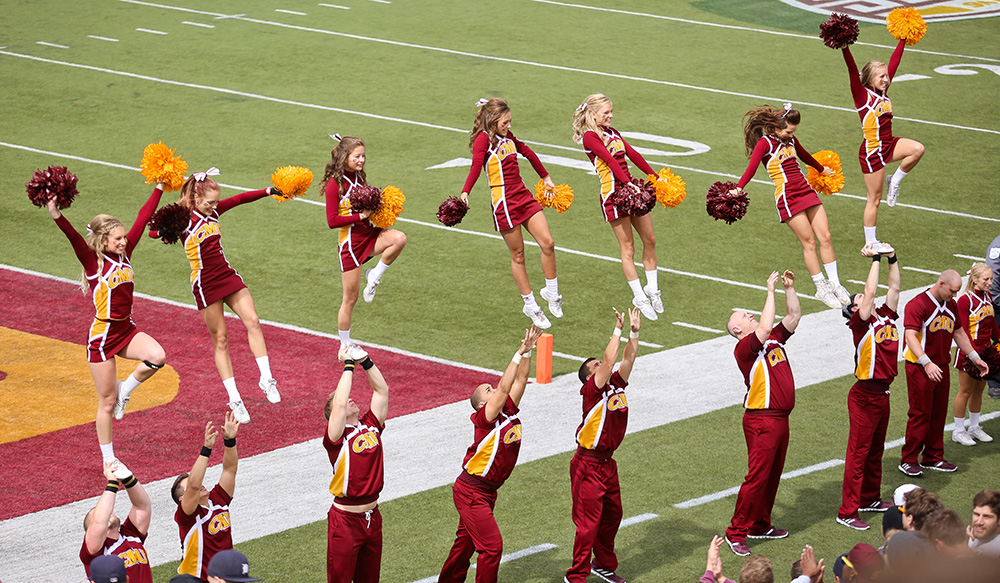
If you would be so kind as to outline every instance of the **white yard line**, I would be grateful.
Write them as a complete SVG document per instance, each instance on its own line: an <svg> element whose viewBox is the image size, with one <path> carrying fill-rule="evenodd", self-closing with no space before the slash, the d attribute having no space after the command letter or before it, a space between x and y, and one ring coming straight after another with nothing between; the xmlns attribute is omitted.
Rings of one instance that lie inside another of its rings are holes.
<svg viewBox="0 0 1000 583"><path fill-rule="evenodd" d="M550 543L543 543L516 552L503 555L500 560L500 564L502 564L539 553L557 548L557 545ZM412 582L413 583L435 583L438 579L438 575L429 577ZM470 564L470 570L475 569L477 565L475 562Z"/></svg>
<svg viewBox="0 0 1000 583"><path fill-rule="evenodd" d="M241 16L234 18L245 22L290 29L401 47L417 49L473 58L575 73L654 84L711 93L775 102L789 101L788 96L782 97L766 96L662 80L622 74L502 57L471 52L354 34L258 19ZM897 116L893 119L939 126L1000 135L1000 130L958 125L942 122ZM164 9L218 16L216 13L164 5L136 0L118 0L127 3ZM799 106L808 106L825 109L855 113L856 109L804 101L799 99L790 99Z"/></svg>
<svg viewBox="0 0 1000 583"><path fill-rule="evenodd" d="M956 254L952 255L957 258L966 259L977 262L984 262L987 260L983 257L973 256L961 254Z"/></svg>
<svg viewBox="0 0 1000 583"><path fill-rule="evenodd" d="M158 35L168 35L168 32L149 29L143 28L135 28L136 31L148 33Z"/></svg>
<svg viewBox="0 0 1000 583"><path fill-rule="evenodd" d="M55 48L65 49L69 49L71 47L67 46L43 41L36 41L35 45L36 44Z"/></svg>
<svg viewBox="0 0 1000 583"><path fill-rule="evenodd" d="M863 286L867 285L866 284L866 282L858 280L850 279L846 280L850 283L851 283ZM884 289L888 290L888 286L882 284L878 284L878 288Z"/></svg>
<svg viewBox="0 0 1000 583"><path fill-rule="evenodd" d="M338 5L321 3L319 6L348 10L350 9L350 7Z"/></svg>
<svg viewBox="0 0 1000 583"><path fill-rule="evenodd" d="M678 326L711 333L723 334L727 333L725 331L713 328L677 321L675 321L671 324Z"/></svg>
<svg viewBox="0 0 1000 583"><path fill-rule="evenodd" d="M110 42L119 42L119 39L117 39L106 37L94 35L87 35L88 38Z"/></svg>
<svg viewBox="0 0 1000 583"><path fill-rule="evenodd" d="M902 266L902 270L906 270L921 273L933 275L937 276L942 272L930 270L909 266Z"/></svg>
<svg viewBox="0 0 1000 583"><path fill-rule="evenodd" d="M729 25L704 21L672 17L656 14L630 11L547 0L532 0L535 2L559 6L592 10L597 11L672 21L688 24L692 24L725 29L796 38L807 39L813 42L819 41L818 30L817 26L817 34L808 35L733 25ZM966 59L971 59L994 62L1000 62L1000 59L931 51L907 47L907 53L912 52ZM861 42L856 42L855 45L868 46L893 50L896 46ZM864 19L871 22L884 22L873 19Z"/></svg>
<svg viewBox="0 0 1000 583"><path fill-rule="evenodd" d="M213 30L216 26L208 24L194 22L190 21L182 21L182 24L186 24L198 27L208 28Z"/></svg>
<svg viewBox="0 0 1000 583"><path fill-rule="evenodd" d="M276 9L273 11L277 12L287 14L302 16L307 16L308 14L303 12L295 11L284 9Z"/></svg>
<svg viewBox="0 0 1000 583"><path fill-rule="evenodd" d="M737 494L741 486L737 486L674 504L674 508L685 509L692 508ZM825 470L843 465L846 461L839 459L833 459L820 463L783 473L780 480L785 480ZM905 437L885 442L884 447L885 451L899 447L905 442ZM1000 411L994 411L981 415L980 420L984 421L1000 417ZM955 424L951 423L944 427L945 434L954 430Z"/></svg>
<svg viewBox="0 0 1000 583"><path fill-rule="evenodd" d="M627 518L622 520L619 526L620 529L647 521L652 520L659 517L659 515L654 513L646 513Z"/></svg>

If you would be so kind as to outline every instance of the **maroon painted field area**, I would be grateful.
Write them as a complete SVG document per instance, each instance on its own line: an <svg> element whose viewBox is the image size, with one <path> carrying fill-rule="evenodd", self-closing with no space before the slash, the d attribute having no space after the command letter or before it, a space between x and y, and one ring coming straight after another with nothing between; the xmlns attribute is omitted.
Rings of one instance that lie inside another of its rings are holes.
<svg viewBox="0 0 1000 583"><path fill-rule="evenodd" d="M115 424L115 451L146 483L188 470L201 444L206 420L220 422L226 409L225 393L214 365L210 335L197 311L136 297L132 316L141 330L152 335L166 349L168 363L180 376L177 398L164 405L130 413ZM239 431L239 453L246 457L320 437L325 427L321 406L339 378L341 367L336 360L337 341L264 324L273 374L279 381L282 403L270 405L255 384L259 374L246 341L245 330L239 320L229 319L230 351L242 395L252 415L252 423ZM0 445L0 521L88 497L101 490L100 454L93 422ZM86 358L84 345L94 309L76 285L0 269L0 326L79 344L81 361ZM424 410L466 398L470 386L497 380L488 374L372 348L371 354L391 386L389 418ZM353 395L360 403L368 403L370 392L366 380L357 378ZM38 354L38 367L46 366L46 355ZM89 377L79 380L93 386ZM220 463L215 454L211 463Z"/></svg>

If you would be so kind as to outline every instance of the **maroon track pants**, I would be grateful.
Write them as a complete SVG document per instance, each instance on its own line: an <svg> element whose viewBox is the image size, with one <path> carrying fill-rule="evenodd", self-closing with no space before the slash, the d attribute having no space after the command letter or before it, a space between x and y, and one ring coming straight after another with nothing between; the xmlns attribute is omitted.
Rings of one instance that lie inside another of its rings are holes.
<svg viewBox="0 0 1000 583"><path fill-rule="evenodd" d="M771 513L782 473L789 439L788 414L771 414L746 411L743 418L743 426L748 452L748 472L738 494L733 517L725 535L731 541L744 541L748 534L764 533L771 528Z"/></svg>
<svg viewBox="0 0 1000 583"><path fill-rule="evenodd" d="M918 456L923 453L921 463L928 465L943 460L943 434L949 408L950 379L948 363L939 364L942 371L942 380L936 383L929 378L921 365L907 362L905 366L909 405L905 439L901 455L901 463L918 463Z"/></svg>
<svg viewBox="0 0 1000 583"><path fill-rule="evenodd" d="M619 565L614 549L615 538L623 515L619 479L616 461L611 458L599 459L586 457L578 453L571 459L570 470L572 501L572 516L576 529L574 541L572 566L566 573L566 578L572 583L583 583L591 571L590 559L592 551L595 563L601 568L615 571Z"/></svg>
<svg viewBox="0 0 1000 583"><path fill-rule="evenodd" d="M380 575L380 565L382 550L382 519L378 507L368 512L357 513L345 511L332 506L328 514L327 583L378 583Z"/></svg>
<svg viewBox="0 0 1000 583"><path fill-rule="evenodd" d="M460 583L465 581L473 552L478 551L476 583L495 583L498 578L498 571L503 548L502 537L493 513L497 495L497 491L488 491L469 484L458 478L453 487L453 499L460 518L455 541L438 578L438 583Z"/></svg>
<svg viewBox="0 0 1000 583"><path fill-rule="evenodd" d="M890 414L889 382L880 381L859 381L850 390L848 395L849 435L845 459L845 466L842 490L842 504L837 515L842 518L858 518L858 508L881 500L881 480L884 445Z"/></svg>

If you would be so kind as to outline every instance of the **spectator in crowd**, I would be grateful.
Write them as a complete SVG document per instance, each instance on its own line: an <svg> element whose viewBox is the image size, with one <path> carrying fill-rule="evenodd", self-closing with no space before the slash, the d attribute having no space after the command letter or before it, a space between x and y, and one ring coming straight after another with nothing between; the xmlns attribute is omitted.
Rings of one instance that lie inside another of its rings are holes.
<svg viewBox="0 0 1000 583"><path fill-rule="evenodd" d="M1000 515L1000 492L992 489L985 489L976 494L973 500L973 510L972 523L966 531L969 538L968 546L976 553L1000 559L1000 523L998 519Z"/></svg>

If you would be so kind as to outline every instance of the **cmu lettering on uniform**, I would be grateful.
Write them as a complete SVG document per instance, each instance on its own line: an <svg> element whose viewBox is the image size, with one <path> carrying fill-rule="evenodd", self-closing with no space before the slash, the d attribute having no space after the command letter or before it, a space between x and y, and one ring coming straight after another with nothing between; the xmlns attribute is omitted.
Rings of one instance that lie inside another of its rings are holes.
<svg viewBox="0 0 1000 583"><path fill-rule="evenodd" d="M216 223L209 223L200 227L195 233L193 238L196 243L201 243L206 238L212 235L220 235L219 225Z"/></svg>
<svg viewBox="0 0 1000 583"><path fill-rule="evenodd" d="M518 424L512 427L504 433L503 442L506 444L510 444L521 440L522 434L522 426Z"/></svg>
<svg viewBox="0 0 1000 583"><path fill-rule="evenodd" d="M954 332L954 320L948 316L942 315L935 318L930 324L929 329L932 332L936 332L940 330L944 330L950 333Z"/></svg>
<svg viewBox="0 0 1000 583"><path fill-rule="evenodd" d="M213 535L230 527L230 517L228 512L223 512L212 519L209 526L208 532Z"/></svg>
<svg viewBox="0 0 1000 583"><path fill-rule="evenodd" d="M608 405L608 409L612 411L627 408L628 406L627 400L623 394L617 394L610 397Z"/></svg>
<svg viewBox="0 0 1000 583"><path fill-rule="evenodd" d="M111 273L108 279L110 288L114 288L123 283L134 281L134 273L131 267L124 267L124 266Z"/></svg>
<svg viewBox="0 0 1000 583"><path fill-rule="evenodd" d="M893 326L886 326L877 330L874 337L876 343L882 343L885 341L898 341L898 330Z"/></svg>
<svg viewBox="0 0 1000 583"><path fill-rule="evenodd" d="M373 449L378 447L379 443L377 435L373 433L365 433L360 435L353 441L352 450L356 453L360 453L367 449Z"/></svg>
<svg viewBox="0 0 1000 583"><path fill-rule="evenodd" d="M780 363L786 360L786 355L781 347L775 349L768 353L767 358L771 367L775 366Z"/></svg>

